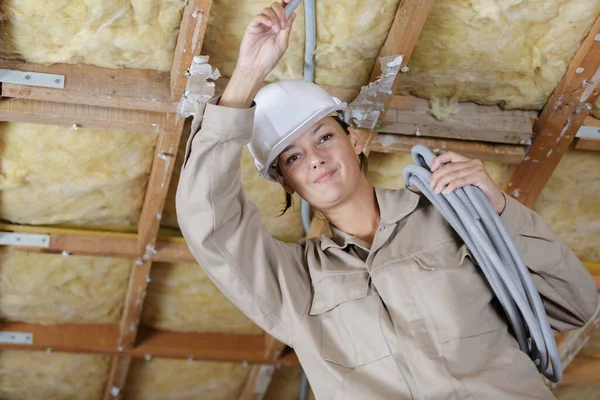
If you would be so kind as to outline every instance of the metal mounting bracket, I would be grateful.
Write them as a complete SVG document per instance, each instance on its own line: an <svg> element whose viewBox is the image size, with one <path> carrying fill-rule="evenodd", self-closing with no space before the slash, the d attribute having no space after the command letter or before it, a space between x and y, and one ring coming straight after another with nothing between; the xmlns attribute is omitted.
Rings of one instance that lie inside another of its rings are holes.
<svg viewBox="0 0 600 400"><path fill-rule="evenodd" d="M16 232L0 232L0 245L22 246L39 247L43 247L48 248L50 245L50 235L44 234L14 233Z"/></svg>
<svg viewBox="0 0 600 400"><path fill-rule="evenodd" d="M55 88L64 88L65 79L64 75L53 74L33 72L12 70L8 69L0 69L0 82L23 85L36 86Z"/></svg>

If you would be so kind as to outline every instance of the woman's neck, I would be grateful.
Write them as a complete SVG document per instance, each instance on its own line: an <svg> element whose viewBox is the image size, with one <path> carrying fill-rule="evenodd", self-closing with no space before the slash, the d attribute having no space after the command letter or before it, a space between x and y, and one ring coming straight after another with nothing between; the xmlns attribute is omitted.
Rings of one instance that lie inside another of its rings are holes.
<svg viewBox="0 0 600 400"><path fill-rule="evenodd" d="M356 237L372 245L375 234L380 222L380 212L375 193L374 188L367 178L363 177L354 193L347 201L342 204L338 204L334 209L325 211L323 213L330 223L340 230Z"/></svg>

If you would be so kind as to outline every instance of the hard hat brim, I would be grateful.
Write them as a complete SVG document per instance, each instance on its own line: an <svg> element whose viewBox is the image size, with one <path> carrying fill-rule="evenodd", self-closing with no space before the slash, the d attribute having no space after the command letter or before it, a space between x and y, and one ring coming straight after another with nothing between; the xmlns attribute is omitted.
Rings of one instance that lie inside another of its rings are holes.
<svg viewBox="0 0 600 400"><path fill-rule="evenodd" d="M320 110L283 138L273 146L269 154L266 165L263 170L261 175L266 179L277 183L275 167L273 167L273 163L277 157L281 154L286 147L309 130L315 123L332 113L338 111L342 111L346 109L347 105L336 98L334 98L337 104L331 106Z"/></svg>

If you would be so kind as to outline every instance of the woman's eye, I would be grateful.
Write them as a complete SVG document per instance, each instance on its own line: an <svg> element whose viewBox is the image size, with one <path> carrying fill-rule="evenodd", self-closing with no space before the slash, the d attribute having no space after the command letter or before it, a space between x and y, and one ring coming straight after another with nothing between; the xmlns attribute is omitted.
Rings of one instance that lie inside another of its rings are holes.
<svg viewBox="0 0 600 400"><path fill-rule="evenodd" d="M329 140L333 137L333 134L325 134L325 135L321 137L320 142L325 142Z"/></svg>
<svg viewBox="0 0 600 400"><path fill-rule="evenodd" d="M287 158L286 163L288 164L292 163L298 159L299 157L299 155L298 154L295 154L291 155L291 156Z"/></svg>

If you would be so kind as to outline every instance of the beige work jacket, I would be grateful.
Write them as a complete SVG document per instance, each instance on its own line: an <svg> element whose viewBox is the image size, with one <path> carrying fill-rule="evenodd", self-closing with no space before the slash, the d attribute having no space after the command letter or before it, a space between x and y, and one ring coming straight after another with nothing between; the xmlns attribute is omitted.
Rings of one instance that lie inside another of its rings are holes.
<svg viewBox="0 0 600 400"><path fill-rule="evenodd" d="M485 279L463 243L427 199L414 190L375 190L381 213L381 222L371 246L333 227L333 238L322 237L291 244L277 241L262 226L258 209L246 199L240 180L240 161L242 148L251 138L255 108L234 109L208 104L202 122L194 121L177 194L177 210L180 227L194 256L220 290L255 323L279 340L294 348L318 400L425 399L553 399L529 357L521 352ZM501 217L517 246L543 299L551 326L557 332L582 326L593 314L597 305L597 289L587 270L572 252L537 214L507 196L507 206Z"/></svg>

